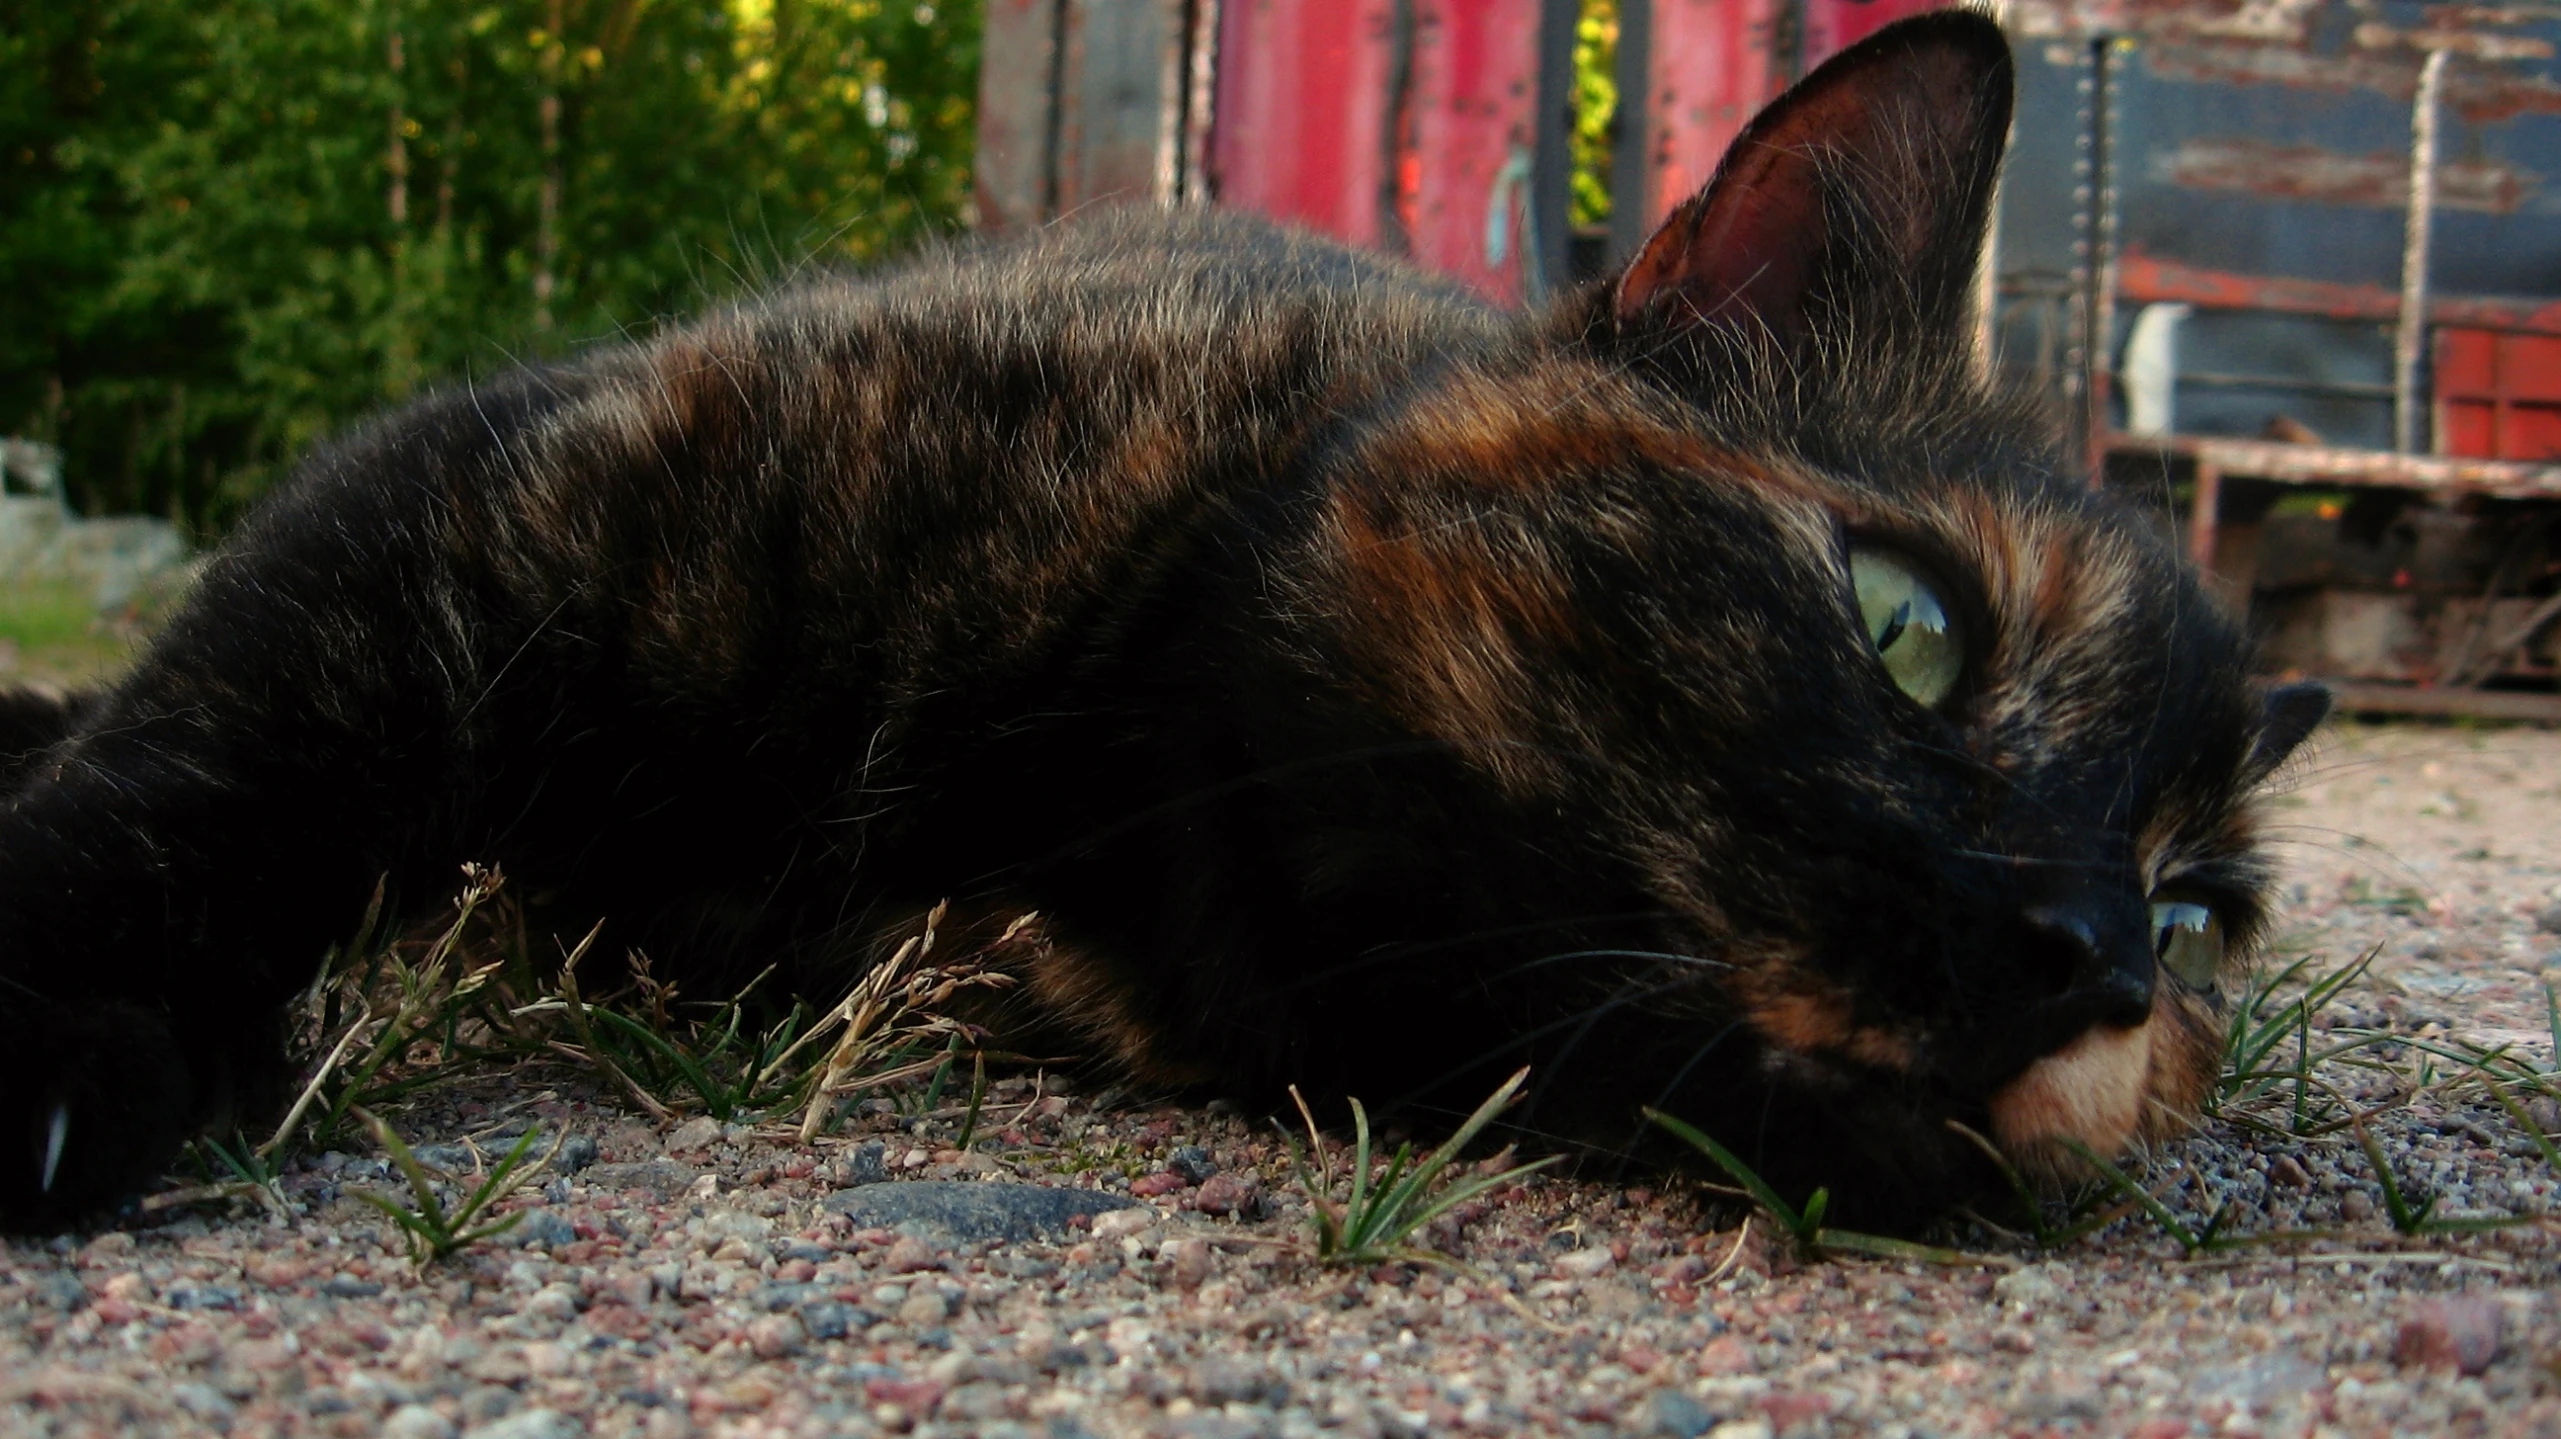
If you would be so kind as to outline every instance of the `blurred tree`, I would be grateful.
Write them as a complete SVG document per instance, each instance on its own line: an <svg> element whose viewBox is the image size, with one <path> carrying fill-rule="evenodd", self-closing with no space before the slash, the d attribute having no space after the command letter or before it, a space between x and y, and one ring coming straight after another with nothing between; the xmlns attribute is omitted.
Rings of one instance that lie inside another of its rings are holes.
<svg viewBox="0 0 2561 1439"><path fill-rule="evenodd" d="M1618 97L1615 70L1620 24L1617 0L1580 0L1573 59L1575 76L1574 119L1570 143L1572 163L1571 225L1595 229L1607 225L1611 211L1612 148L1615 142Z"/></svg>
<svg viewBox="0 0 2561 1439"><path fill-rule="evenodd" d="M10 0L0 7L0 430L60 442L73 501L85 510L147 510L218 528L267 487L315 438L420 387L568 348L772 280L800 263L864 257L959 221L967 194L977 47L977 0Z"/></svg>

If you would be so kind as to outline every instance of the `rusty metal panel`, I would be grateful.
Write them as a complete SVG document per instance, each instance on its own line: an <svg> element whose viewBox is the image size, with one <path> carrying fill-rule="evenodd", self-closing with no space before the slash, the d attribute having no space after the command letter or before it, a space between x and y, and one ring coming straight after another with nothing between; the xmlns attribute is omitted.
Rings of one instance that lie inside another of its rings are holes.
<svg viewBox="0 0 2561 1439"><path fill-rule="evenodd" d="M1168 122L1180 115L1179 96L1168 92L1168 52L1178 52L1186 35L1181 0L1064 0L1054 215L1100 203L1158 199L1161 162L1169 141Z"/></svg>
<svg viewBox="0 0 2561 1439"><path fill-rule="evenodd" d="M1500 300L1518 300L1525 292L1524 257L1545 246L1534 184L1542 7L1532 0L1416 0L1406 107L1397 148L1397 213L1414 259Z"/></svg>
<svg viewBox="0 0 2561 1439"><path fill-rule="evenodd" d="M1008 229L1038 224L1049 215L1055 194L1051 169L1060 0L985 0L974 178L976 221L984 229Z"/></svg>
<svg viewBox="0 0 2561 1439"><path fill-rule="evenodd" d="M2438 330L2435 371L2439 449L2444 454L2530 460L2561 458L2561 337L2451 327Z"/></svg>
<svg viewBox="0 0 2561 1439"><path fill-rule="evenodd" d="M1636 185L1621 187L1619 203L1635 202L1649 229L1709 179L1727 147L1753 113L1784 86L1794 71L1793 14L1786 0L1651 0L1646 36L1648 82L1644 92L1645 160Z"/></svg>
<svg viewBox="0 0 2561 1439"><path fill-rule="evenodd" d="M1399 81L1398 0L1226 0L1221 13L1214 127L1208 151L1218 202L1299 223L1354 244L1378 245L1388 238L1394 196L1389 172L1391 99Z"/></svg>
<svg viewBox="0 0 2561 1439"><path fill-rule="evenodd" d="M2336 446L2394 443L2394 344L2405 287L2426 323L2547 330L2561 283L2561 202L2546 177L2561 152L2561 89L2552 72L2561 11L2424 4L2411 0L2304 0L2273 7L2228 0L2016 0L2009 11L2028 74L2003 217L2001 287L2011 307L2031 291L2112 268L2121 279L2104 297L2117 313L2103 333L2083 335L2082 370L2107 381L2144 305L2175 302L2195 308L2177 329L2177 429L2182 433L2253 437L2299 433ZM2107 98L2114 123L2104 176L2070 172L2053 136L2089 147L2088 94L2037 81L2081 70L2094 49L2119 56ZM2446 54L2428 225L2410 229L2415 98L2428 54ZM2106 254L2089 254L2087 225L2066 237L2052 221L2112 184L2121 231ZM2004 357L2021 370L2058 348L2052 326L2004 323ZM2424 238L2426 266L2404 277L2403 257L2415 234ZM2110 426L2127 420L2121 403L2099 417Z"/></svg>
<svg viewBox="0 0 2561 1439"><path fill-rule="evenodd" d="M1800 73L1898 19L1947 6L1950 0L1802 0Z"/></svg>

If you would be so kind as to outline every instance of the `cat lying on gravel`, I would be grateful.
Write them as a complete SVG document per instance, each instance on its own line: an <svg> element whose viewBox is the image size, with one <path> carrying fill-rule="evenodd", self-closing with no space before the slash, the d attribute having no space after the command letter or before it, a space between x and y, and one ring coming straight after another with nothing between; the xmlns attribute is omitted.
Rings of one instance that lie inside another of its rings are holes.
<svg viewBox="0 0 2561 1439"><path fill-rule="evenodd" d="M1403 266L1244 219L1123 213L806 285L646 340L446 392L323 448L225 546L139 668L101 697L14 714L39 748L0 820L0 1221L51 1227L135 1193L205 1122L276 1093L280 1010L386 873L397 897L439 899L461 860L486 859L684 977L768 965L829 994L942 896L960 938L1039 912L999 955L1044 1021L1141 1080L1271 1099L1281 1085L1460 1113L1517 1065L1536 1066L1526 1132L1613 1152L1637 1143L1652 1104L1713 1131L1784 1188L1831 1184L1840 1212L1873 1224L1922 1221L1993 1177L1955 1120L2033 1166L2067 1138L2106 1152L2181 1124L2213 1077L2215 980L2259 932L2266 875L2248 797L2324 713L2317 688L2255 689L2246 645L2146 517L2090 491L2039 418L1978 379L1969 308L2013 87L2006 42L1984 18L1943 12L1882 30L1776 101L1623 273L1531 315L1504 314Z"/></svg>

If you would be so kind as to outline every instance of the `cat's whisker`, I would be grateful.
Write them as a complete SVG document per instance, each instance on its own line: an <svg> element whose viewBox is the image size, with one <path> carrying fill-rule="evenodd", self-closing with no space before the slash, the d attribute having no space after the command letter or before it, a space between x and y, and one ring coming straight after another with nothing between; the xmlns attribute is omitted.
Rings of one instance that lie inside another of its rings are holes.
<svg viewBox="0 0 2561 1439"><path fill-rule="evenodd" d="M1397 1103L1409 1103L1419 1096L1438 1092L1466 1075L1523 1054L1537 1041L1564 1030L1596 1024L1601 1017L1651 995L1666 992L1666 987L1645 988L1629 985L1601 1003L1538 1026L1510 1034L1503 1043L1410 1089ZM1540 1064L1526 1107L1534 1111L1537 1094L1562 1068L1572 1046Z"/></svg>
<svg viewBox="0 0 2561 1439"><path fill-rule="evenodd" d="M2073 869L2098 871L2124 868L2122 861L2078 859L2063 857L2029 855L1962 848L1949 848L1945 852L1953 856L1981 860L2017 868Z"/></svg>
<svg viewBox="0 0 2561 1439"><path fill-rule="evenodd" d="M1374 948L1340 964L1313 971L1278 992L1286 992L1321 985L1388 964L1549 931L1589 925L1633 922L1665 918L1670 912L1658 910L1584 915L1487 929L1434 941L1415 941Z"/></svg>
<svg viewBox="0 0 2561 1439"><path fill-rule="evenodd" d="M1726 1025L1693 1050L1691 1054L1666 1081L1646 1108L1661 1110L1695 1069L1729 1037L1742 1027L1742 1021L1738 1020ZM1614 1178L1634 1156L1640 1143L1651 1127L1651 1121L1640 1119L1616 1153L1621 1165L1613 1173Z"/></svg>
<svg viewBox="0 0 2561 1439"><path fill-rule="evenodd" d="M2436 884L2390 847L2349 831L2333 827L2302 824L2267 826L2261 833L2264 842L2313 850L2348 860L2375 873L2392 875L2396 880L2433 894ZM2302 836L2335 836L2338 844Z"/></svg>

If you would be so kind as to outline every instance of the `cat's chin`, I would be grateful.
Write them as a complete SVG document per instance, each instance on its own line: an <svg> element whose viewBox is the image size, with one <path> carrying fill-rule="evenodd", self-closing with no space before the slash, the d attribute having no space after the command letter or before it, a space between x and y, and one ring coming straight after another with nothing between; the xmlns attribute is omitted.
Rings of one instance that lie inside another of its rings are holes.
<svg viewBox="0 0 2561 1439"><path fill-rule="evenodd" d="M2057 1052L2042 1057L1992 1096L1989 1107L1994 1137L2010 1159L2032 1173L2057 1179L2084 1172L2072 1150L2077 1146L2103 1158L2115 1158L2142 1140L2163 1137L2191 1121L2209 1075L2198 1026L2180 1005L2164 993L2145 1023L2131 1027L2095 1026Z"/></svg>
<svg viewBox="0 0 2561 1439"><path fill-rule="evenodd" d="M2040 1059L1992 1097L1990 1108L1995 1138L2009 1155L2042 1168L2062 1158L2073 1141L2103 1156L2114 1156L2130 1146L2140 1131L2150 1088L2155 1020L2130 1028L2094 1027L2062 1050Z"/></svg>

